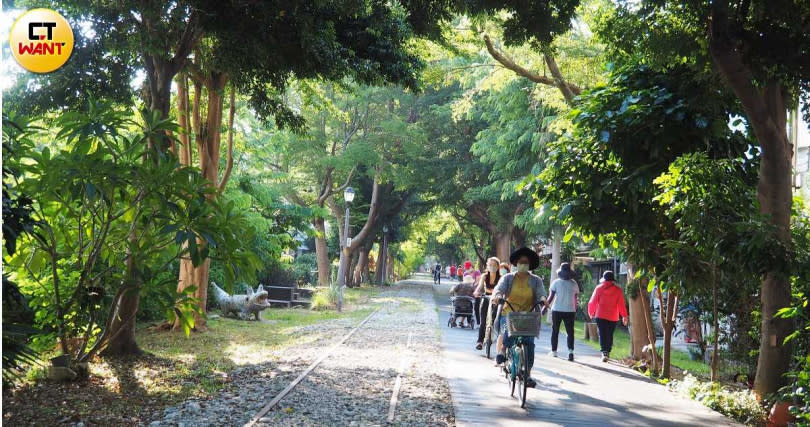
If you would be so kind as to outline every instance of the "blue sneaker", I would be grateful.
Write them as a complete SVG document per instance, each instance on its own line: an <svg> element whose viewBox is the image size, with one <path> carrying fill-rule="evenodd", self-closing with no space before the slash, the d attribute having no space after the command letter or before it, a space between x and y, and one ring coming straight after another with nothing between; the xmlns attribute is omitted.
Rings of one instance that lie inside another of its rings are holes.
<svg viewBox="0 0 810 427"><path fill-rule="evenodd" d="M504 355L500 354L499 353L496 357L496 364L499 365L503 364L506 360L506 358Z"/></svg>

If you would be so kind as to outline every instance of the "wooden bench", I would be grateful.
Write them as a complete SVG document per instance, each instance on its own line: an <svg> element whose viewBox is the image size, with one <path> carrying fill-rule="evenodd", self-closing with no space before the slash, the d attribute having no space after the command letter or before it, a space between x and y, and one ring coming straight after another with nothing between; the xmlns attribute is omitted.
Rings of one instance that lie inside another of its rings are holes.
<svg viewBox="0 0 810 427"><path fill-rule="evenodd" d="M264 285L263 288L268 292L268 302L272 304L282 304L288 307L297 306L307 306L311 304L310 300L302 298L311 296L311 291L299 289L295 287L273 286Z"/></svg>

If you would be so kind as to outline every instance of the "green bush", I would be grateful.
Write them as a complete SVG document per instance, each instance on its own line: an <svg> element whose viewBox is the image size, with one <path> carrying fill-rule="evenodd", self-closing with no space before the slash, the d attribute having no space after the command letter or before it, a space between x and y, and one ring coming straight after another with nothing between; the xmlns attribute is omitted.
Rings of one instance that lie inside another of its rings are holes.
<svg viewBox="0 0 810 427"><path fill-rule="evenodd" d="M315 253L306 253L297 257L291 265L291 269L297 283L309 285L317 283L317 273L313 274L312 272L317 270L317 261Z"/></svg>
<svg viewBox="0 0 810 427"><path fill-rule="evenodd" d="M332 309L337 306L338 296L338 287L333 285L331 286L317 289L314 293L312 299L311 308L314 310L323 310Z"/></svg>
<svg viewBox="0 0 810 427"><path fill-rule="evenodd" d="M753 392L746 390L732 390L717 383L704 382L687 373L683 380L673 380L668 383L668 387L678 394L700 402L706 406L742 423L753 426L764 425L768 416L766 411L757 400Z"/></svg>
<svg viewBox="0 0 810 427"><path fill-rule="evenodd" d="M796 330L784 340L792 345L795 361L787 375L790 379L789 384L781 389L779 395L780 399L793 403L789 410L797 419L799 425L810 426L810 355L810 298L810 217L804 209L804 205L798 200L794 200L794 214L792 227L794 250L793 276L792 280L793 302L791 306L783 308L778 312L777 316L790 319L795 322Z"/></svg>
<svg viewBox="0 0 810 427"><path fill-rule="evenodd" d="M264 269L258 274L258 282L270 286L294 286L297 282L294 271L293 270L288 263L281 261L274 261L265 265Z"/></svg>
<svg viewBox="0 0 810 427"><path fill-rule="evenodd" d="M788 376L792 379L791 384L782 389L780 394L781 398L792 403L789 409L790 413L796 417L798 424L806 426L810 425L810 356L805 356L804 358L800 358L801 362L798 368L788 373Z"/></svg>
<svg viewBox="0 0 810 427"><path fill-rule="evenodd" d="M196 168L180 167L174 156L154 156L146 141L162 138L177 128L172 122L148 115L133 119L130 110L118 110L106 104L90 102L86 111L69 111L61 113L52 126L55 136L34 127L4 126L4 140L14 144L14 156L9 157L7 166L21 173L5 191L29 196L33 226L23 234L15 235L16 253L4 260L4 267L14 278L34 313L34 326L44 332L33 339L32 348L43 351L52 349L58 336L64 344L60 350L78 362L90 360L112 337L104 331L128 292L139 292L144 298L145 315L169 317L179 314L186 325L193 319L195 307L186 294L179 297L176 292L177 278L172 272L182 257L189 257L196 266L206 258L214 258L225 266L225 277L250 276L258 267L258 259L250 252L241 248L241 242L255 234L232 204L208 199L214 190Z"/></svg>

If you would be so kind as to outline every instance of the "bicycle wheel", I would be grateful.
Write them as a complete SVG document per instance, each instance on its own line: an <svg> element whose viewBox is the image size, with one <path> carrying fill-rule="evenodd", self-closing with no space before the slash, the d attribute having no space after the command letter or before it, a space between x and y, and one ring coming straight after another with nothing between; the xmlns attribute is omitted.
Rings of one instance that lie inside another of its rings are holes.
<svg viewBox="0 0 810 427"><path fill-rule="evenodd" d="M517 376L513 376L510 374L507 375L510 385L510 397L514 397L515 387L516 389Z"/></svg>
<svg viewBox="0 0 810 427"><path fill-rule="evenodd" d="M525 408L527 394L528 384L528 378L530 377L530 373L528 367L528 359L525 352L525 344L521 344L521 352L522 356L520 362L519 374L521 378L519 386L519 393L521 404L521 408Z"/></svg>
<svg viewBox="0 0 810 427"><path fill-rule="evenodd" d="M513 347L507 350L506 372L507 378L509 382L510 388L510 397L514 397L515 387L516 389L517 376L514 372L514 356L515 358Z"/></svg>
<svg viewBox="0 0 810 427"><path fill-rule="evenodd" d="M490 336L491 331L489 327L487 327L487 331L486 333L487 339L486 337L485 342L486 351L485 353L487 358L490 359L491 357L491 353L492 341L490 337L491 335Z"/></svg>
<svg viewBox="0 0 810 427"><path fill-rule="evenodd" d="M525 382L523 376L522 367L523 363L522 362L525 357L523 357L523 349L522 344L516 344L514 350L516 357L514 365L515 371L516 371L515 376L518 395L516 396L521 403L521 407L523 407L524 397L524 388L523 386Z"/></svg>

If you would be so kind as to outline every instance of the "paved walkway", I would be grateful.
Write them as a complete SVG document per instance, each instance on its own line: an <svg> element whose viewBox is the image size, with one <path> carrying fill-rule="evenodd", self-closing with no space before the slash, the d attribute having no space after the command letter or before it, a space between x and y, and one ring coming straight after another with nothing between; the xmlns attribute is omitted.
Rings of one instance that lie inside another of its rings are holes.
<svg viewBox="0 0 810 427"><path fill-rule="evenodd" d="M438 321L442 334L444 371L450 384L457 425L507 425L528 424L544 426L628 426L739 425L696 402L678 397L659 384L631 370L616 364L601 362L599 352L579 341L576 342L576 362L570 362L563 358L554 358L548 355L550 348L550 326L544 323L540 336L536 341L536 359L532 374L538 381L537 389L529 389L526 409L521 409L517 400L510 397L507 381L491 360L486 359L482 352L474 350L477 331L446 327L449 307L448 290L452 283L434 286L436 302L439 312ZM560 348L565 349L565 332L560 333ZM425 275L424 280L433 281Z"/></svg>

